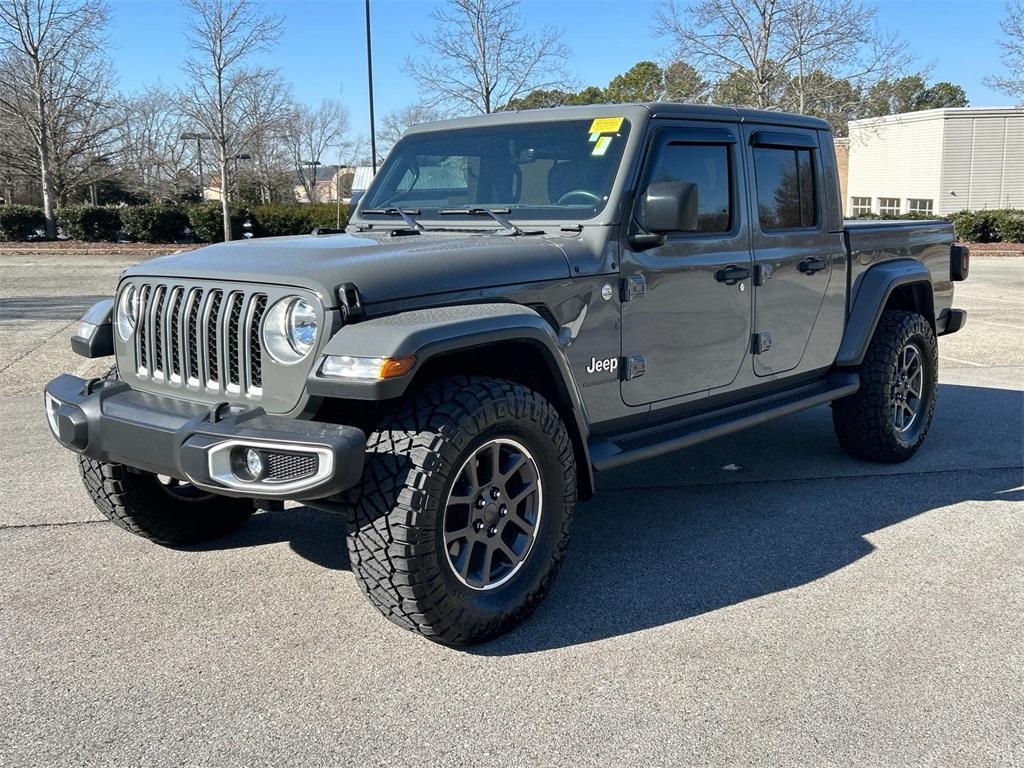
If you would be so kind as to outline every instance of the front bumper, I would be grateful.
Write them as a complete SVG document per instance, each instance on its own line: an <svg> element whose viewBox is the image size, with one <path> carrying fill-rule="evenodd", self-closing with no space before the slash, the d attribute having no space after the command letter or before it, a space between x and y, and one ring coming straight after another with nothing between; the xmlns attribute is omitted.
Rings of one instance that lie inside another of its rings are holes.
<svg viewBox="0 0 1024 768"><path fill-rule="evenodd" d="M53 435L64 447L93 459L120 464L189 481L196 486L223 495L254 498L308 500L326 498L355 485L361 479L366 435L355 427L266 415L263 409L220 404L212 407L132 390L126 383L99 379L87 380L64 374L45 386L45 407ZM257 450L270 469L260 478L248 476L238 456L250 448Z"/></svg>

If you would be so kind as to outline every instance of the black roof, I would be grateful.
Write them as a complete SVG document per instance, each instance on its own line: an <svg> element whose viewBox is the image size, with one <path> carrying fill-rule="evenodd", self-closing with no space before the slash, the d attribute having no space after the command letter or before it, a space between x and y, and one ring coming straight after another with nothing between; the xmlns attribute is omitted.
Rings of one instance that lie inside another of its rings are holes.
<svg viewBox="0 0 1024 768"><path fill-rule="evenodd" d="M538 122L579 118L623 116L632 119L640 119L654 117L672 117L737 122L753 122L792 127L800 127L821 130L830 130L829 124L820 118L777 111L759 110L749 108L673 102L654 102L641 104L612 104L577 106L567 106L543 109L499 112L490 114L420 124L411 128L410 132L427 131L450 128L465 128L498 123Z"/></svg>

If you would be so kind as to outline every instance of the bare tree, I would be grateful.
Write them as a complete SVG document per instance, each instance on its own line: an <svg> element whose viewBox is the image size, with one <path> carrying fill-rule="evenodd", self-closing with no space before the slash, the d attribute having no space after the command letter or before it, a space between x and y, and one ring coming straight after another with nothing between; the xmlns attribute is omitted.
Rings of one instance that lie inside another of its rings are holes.
<svg viewBox="0 0 1024 768"><path fill-rule="evenodd" d="M382 119L377 135L377 144L378 150L382 157L386 156L408 129L417 124L435 121L442 118L441 114L432 108L421 104L415 104L387 113Z"/></svg>
<svg viewBox="0 0 1024 768"><path fill-rule="evenodd" d="M659 32L671 38L680 56L729 86L719 92L748 94L749 105L766 109L782 107L808 113L815 99L830 101L851 82L860 87L891 76L907 64L904 46L897 38L880 33L874 24L876 9L857 0L699 0L683 6L678 0L665 0L658 13Z"/></svg>
<svg viewBox="0 0 1024 768"><path fill-rule="evenodd" d="M172 94L161 86L152 86L136 96L123 98L122 109L125 118L118 129L121 163L126 183L131 190L155 201L178 197L183 190L178 188L182 172L188 167L192 145L181 140L181 134L187 130L185 119L175 106Z"/></svg>
<svg viewBox="0 0 1024 768"><path fill-rule="evenodd" d="M428 107L454 113L492 113L534 90L567 86L564 63L569 54L558 29L547 28L535 33L525 32L519 9L520 0L447 0L431 12L435 30L429 35L417 34L414 39L427 50L427 55L417 60L407 59L404 68L418 83L427 96L424 102Z"/></svg>
<svg viewBox="0 0 1024 768"><path fill-rule="evenodd" d="M182 106L185 114L211 136L217 153L225 241L231 239L229 204L231 186L229 180L230 160L245 145L247 128L241 113L241 96L247 85L266 77L265 71L247 69L245 65L252 55L270 49L275 45L281 30L281 18L262 14L255 0L182 0L192 17L186 34L193 54L183 65L190 82L182 94Z"/></svg>
<svg viewBox="0 0 1024 768"><path fill-rule="evenodd" d="M348 112L339 102L332 100L324 100L316 110L305 106L300 107L295 117L294 128L292 136L292 151L297 177L305 192L309 203L318 202L317 177L317 170L325 153L330 148L337 148L348 130L349 124ZM334 155L340 156L340 150Z"/></svg>
<svg viewBox="0 0 1024 768"><path fill-rule="evenodd" d="M876 9L854 0L788 0L788 13L780 30L783 43L792 61L784 108L803 114L816 111L821 104L837 100L843 102L848 94L862 94L873 85L905 71L909 63L905 44L895 34L886 34L877 29L875 23ZM857 104L840 104L842 110L853 110Z"/></svg>
<svg viewBox="0 0 1024 768"><path fill-rule="evenodd" d="M999 23L1006 38L998 43L1003 50L1002 61L1009 72L1004 76L992 76L985 79L987 84L1019 100L1018 103L1024 104L1024 0L1014 0L1006 5L1006 17Z"/></svg>
<svg viewBox="0 0 1024 768"><path fill-rule="evenodd" d="M259 200L264 203L273 202L274 191L282 186L282 180L288 173L292 160L291 137L295 129L296 108L290 88L277 72L267 72L259 78L249 78L240 93L241 114L245 128L247 153L251 155L251 167L254 179L259 188Z"/></svg>
<svg viewBox="0 0 1024 768"><path fill-rule="evenodd" d="M80 52L74 51L64 59L64 68L79 68L92 67L87 83L67 84L55 90L56 102L61 108L52 111L50 135L52 151L53 187L58 205L65 205L79 188L87 187L91 189L91 202L96 202L95 184L116 174L116 162L118 150L117 129L125 117L116 109L117 99L112 87L115 78L109 61L102 60L81 62L76 59Z"/></svg>
<svg viewBox="0 0 1024 768"><path fill-rule="evenodd" d="M47 237L56 237L56 196L54 162L67 162L69 156L78 153L67 146L82 137L82 125L76 122L75 112L97 115L106 91L109 73L102 50L108 9L103 0L3 0L0 7L0 112L13 123L34 151L37 159L36 175L41 185ZM55 146L55 137L62 147Z"/></svg>

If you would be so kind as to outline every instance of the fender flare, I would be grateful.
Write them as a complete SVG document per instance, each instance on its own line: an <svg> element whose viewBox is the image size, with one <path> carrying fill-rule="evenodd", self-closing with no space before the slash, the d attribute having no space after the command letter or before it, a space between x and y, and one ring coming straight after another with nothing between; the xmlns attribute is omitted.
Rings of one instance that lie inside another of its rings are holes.
<svg viewBox="0 0 1024 768"><path fill-rule="evenodd" d="M307 381L308 391L313 396L350 400L379 401L398 398L404 395L420 370L431 361L449 353L484 348L506 341L526 342L536 347L545 361L560 393L562 410L570 416L566 421L578 458L579 486L581 497L586 498L593 492L593 471L587 441L589 425L584 404L555 331L537 312L526 306L503 303L488 303L440 307L409 311L344 325L323 347ZM325 377L319 374L325 358L330 355L393 358L416 356L414 367L405 375L384 381L366 382Z"/></svg>
<svg viewBox="0 0 1024 768"><path fill-rule="evenodd" d="M844 333L835 362L837 367L856 367L860 365L889 298L896 289L909 285L924 284L930 297L932 290L932 279L929 271L921 261L910 259L897 259L872 266L859 278L855 299L849 313ZM934 316L926 318L934 325Z"/></svg>

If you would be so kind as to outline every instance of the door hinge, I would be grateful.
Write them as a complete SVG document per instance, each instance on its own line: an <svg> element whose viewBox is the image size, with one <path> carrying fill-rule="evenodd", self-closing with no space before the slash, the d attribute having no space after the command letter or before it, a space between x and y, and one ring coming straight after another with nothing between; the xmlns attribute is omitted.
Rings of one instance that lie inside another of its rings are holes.
<svg viewBox="0 0 1024 768"><path fill-rule="evenodd" d="M624 363L622 367L622 378L627 381L638 378L644 375L646 371L646 361L643 355L637 354L633 354L624 358Z"/></svg>
<svg viewBox="0 0 1024 768"><path fill-rule="evenodd" d="M752 348L753 354L762 354L770 350L772 343L771 333L766 332L761 333L754 333L752 337Z"/></svg>
<svg viewBox="0 0 1024 768"><path fill-rule="evenodd" d="M646 295L647 285L644 276L639 274L627 277L622 280L621 297L622 302L628 302Z"/></svg>
<svg viewBox="0 0 1024 768"><path fill-rule="evenodd" d="M773 264L755 264L754 275L754 286L764 286L768 280L772 278L774 269Z"/></svg>

